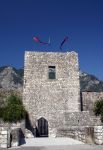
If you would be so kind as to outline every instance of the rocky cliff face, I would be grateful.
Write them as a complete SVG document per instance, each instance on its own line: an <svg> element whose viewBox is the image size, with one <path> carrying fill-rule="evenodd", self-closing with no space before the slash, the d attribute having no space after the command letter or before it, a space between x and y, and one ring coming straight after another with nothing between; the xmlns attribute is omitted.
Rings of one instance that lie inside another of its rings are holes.
<svg viewBox="0 0 103 150"><path fill-rule="evenodd" d="M13 67L7 66L3 67L0 67L0 89L7 90L17 90L21 91L23 86L23 76L24 70L22 69L17 69ZM81 91L91 91L98 92L103 91L103 81L101 81L96 77L92 75L82 72L80 72L80 81Z"/></svg>
<svg viewBox="0 0 103 150"><path fill-rule="evenodd" d="M7 66L5 67L0 67L0 88L2 89L9 90L13 90L18 89L16 90L21 90L23 85L23 70L21 69L16 69L12 67Z"/></svg>
<svg viewBox="0 0 103 150"><path fill-rule="evenodd" d="M80 81L81 91L86 91L95 92L99 92L103 91L103 81L101 81L96 77L93 75L88 74L83 72L80 72Z"/></svg>

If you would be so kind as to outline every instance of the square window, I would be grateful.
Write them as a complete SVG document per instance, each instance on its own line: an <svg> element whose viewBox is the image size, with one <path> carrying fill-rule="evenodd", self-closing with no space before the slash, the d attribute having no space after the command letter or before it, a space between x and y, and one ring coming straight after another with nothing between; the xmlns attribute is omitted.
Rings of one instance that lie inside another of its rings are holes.
<svg viewBox="0 0 103 150"><path fill-rule="evenodd" d="M49 66L48 69L48 73L49 79L56 79L56 67L54 66Z"/></svg>

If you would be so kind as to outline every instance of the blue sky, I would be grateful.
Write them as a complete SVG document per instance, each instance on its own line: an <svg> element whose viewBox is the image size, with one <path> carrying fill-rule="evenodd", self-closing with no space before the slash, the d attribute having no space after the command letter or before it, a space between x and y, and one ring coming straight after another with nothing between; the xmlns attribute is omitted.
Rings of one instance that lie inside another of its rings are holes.
<svg viewBox="0 0 103 150"><path fill-rule="evenodd" d="M0 0L0 66L10 65L19 68L23 67L24 59L24 54L25 50L38 51L60 51L59 47L61 42L65 36L69 37L68 43L64 43L62 52L67 51L74 51L78 52L80 65L81 70L94 75L98 77L99 79L103 80L103 22L103 0ZM33 36L39 36L41 40L47 41L49 36L51 37L51 46L43 45L41 46L33 41Z"/></svg>

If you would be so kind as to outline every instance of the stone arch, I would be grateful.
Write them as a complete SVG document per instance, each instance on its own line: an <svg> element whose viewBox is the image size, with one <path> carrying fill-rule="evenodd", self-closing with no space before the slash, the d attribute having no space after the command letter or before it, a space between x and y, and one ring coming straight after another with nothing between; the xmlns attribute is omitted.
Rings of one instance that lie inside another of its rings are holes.
<svg viewBox="0 0 103 150"><path fill-rule="evenodd" d="M36 137L48 137L48 122L44 117L40 117L42 118L37 119L36 128Z"/></svg>

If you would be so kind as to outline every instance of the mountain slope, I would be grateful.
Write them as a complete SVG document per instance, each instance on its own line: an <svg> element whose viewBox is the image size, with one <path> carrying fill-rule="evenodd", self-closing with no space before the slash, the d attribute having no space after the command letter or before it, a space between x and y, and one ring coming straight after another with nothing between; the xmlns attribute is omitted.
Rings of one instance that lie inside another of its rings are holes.
<svg viewBox="0 0 103 150"><path fill-rule="evenodd" d="M23 74L23 69L21 72L21 69L16 69L12 67L6 66L2 67L0 67L0 88L7 90L15 90L16 89L21 90L22 89L23 81L23 76L22 72Z"/></svg>
<svg viewBox="0 0 103 150"><path fill-rule="evenodd" d="M83 72L80 72L80 81L81 91L86 91L95 92L99 92L103 91L103 81L101 81L96 77L93 75L88 74Z"/></svg>
<svg viewBox="0 0 103 150"><path fill-rule="evenodd" d="M0 88L6 90L22 90L23 84L23 78L24 70L22 69L17 69L13 67L7 66L3 66L5 67L0 67ZM103 81L100 81L99 79L92 75L82 72L80 72L80 81L81 91L91 91L98 92L103 91Z"/></svg>

